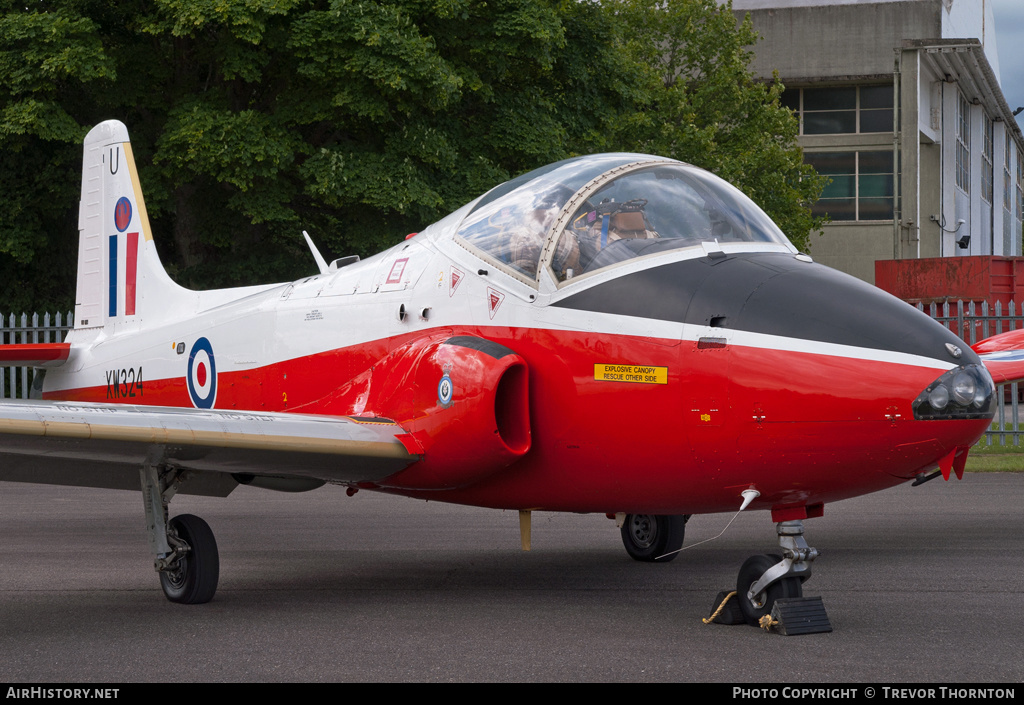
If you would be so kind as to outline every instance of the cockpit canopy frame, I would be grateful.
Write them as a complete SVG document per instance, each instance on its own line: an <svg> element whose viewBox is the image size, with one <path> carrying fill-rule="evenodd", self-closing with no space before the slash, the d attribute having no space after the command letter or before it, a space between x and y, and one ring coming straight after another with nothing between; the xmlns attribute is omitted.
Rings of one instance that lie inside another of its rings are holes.
<svg viewBox="0 0 1024 705"><path fill-rule="evenodd" d="M708 172L676 160L639 154L603 154L566 160L531 172L492 189L475 204L456 229L455 240L512 277L537 289L546 273L554 287L563 287L590 275L624 263L681 249L730 247L729 243L776 246L794 253L798 252L768 216L738 189Z"/></svg>

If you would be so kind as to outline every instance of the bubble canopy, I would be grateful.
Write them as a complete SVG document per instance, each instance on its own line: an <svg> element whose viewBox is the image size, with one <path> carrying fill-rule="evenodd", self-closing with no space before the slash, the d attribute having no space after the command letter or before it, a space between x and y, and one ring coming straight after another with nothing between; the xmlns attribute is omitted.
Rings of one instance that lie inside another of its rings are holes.
<svg viewBox="0 0 1024 705"><path fill-rule="evenodd" d="M796 253L786 237L764 212L736 188L708 172L674 160L639 154L602 154L566 160L538 169L498 186L479 199L457 229L456 238L518 279L536 284L540 272L547 268L559 283L643 257L686 248L701 247L703 243L754 243L778 245Z"/></svg>

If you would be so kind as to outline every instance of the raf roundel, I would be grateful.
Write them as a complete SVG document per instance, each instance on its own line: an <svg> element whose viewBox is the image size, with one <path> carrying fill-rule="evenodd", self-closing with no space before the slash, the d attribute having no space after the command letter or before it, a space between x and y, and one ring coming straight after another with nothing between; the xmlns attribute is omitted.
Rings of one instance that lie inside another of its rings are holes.
<svg viewBox="0 0 1024 705"><path fill-rule="evenodd" d="M115 206L114 215L115 226L119 232L124 232L128 227L131 221L132 213L131 201L126 197L121 197L117 202Z"/></svg>
<svg viewBox="0 0 1024 705"><path fill-rule="evenodd" d="M192 402L196 408L207 409L213 408L216 396L217 386L216 365L212 346L207 338L201 337L193 344L189 356L187 376L188 391Z"/></svg>

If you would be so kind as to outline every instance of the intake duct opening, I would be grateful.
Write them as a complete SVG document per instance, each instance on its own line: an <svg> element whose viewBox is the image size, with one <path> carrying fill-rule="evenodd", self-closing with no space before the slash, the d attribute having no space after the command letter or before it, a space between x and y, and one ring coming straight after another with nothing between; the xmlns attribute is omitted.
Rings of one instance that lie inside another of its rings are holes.
<svg viewBox="0 0 1024 705"><path fill-rule="evenodd" d="M499 381L495 396L495 418L498 432L501 439L512 452L520 454L529 449L531 443L528 401L528 369L522 361L518 361L506 370Z"/></svg>

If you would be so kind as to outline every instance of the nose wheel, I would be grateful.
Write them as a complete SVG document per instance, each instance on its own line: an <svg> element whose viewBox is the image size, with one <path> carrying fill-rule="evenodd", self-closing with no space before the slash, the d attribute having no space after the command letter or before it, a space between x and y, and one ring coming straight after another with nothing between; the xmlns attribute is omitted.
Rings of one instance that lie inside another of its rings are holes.
<svg viewBox="0 0 1024 705"><path fill-rule="evenodd" d="M801 584L811 576L811 562L818 556L818 550L809 547L803 537L804 529L801 521L779 522L776 527L783 554L765 554L752 556L745 561L739 572L737 580L737 596L743 616L748 624L758 626L762 618L770 614L776 601L783 598L799 598L803 596Z"/></svg>
<svg viewBox="0 0 1024 705"><path fill-rule="evenodd" d="M757 627L762 617L770 614L776 600L783 598L802 597L802 584L799 578L792 577L779 579L755 594L751 594L751 587L774 566L783 562L783 556L776 554L753 555L745 561L739 572L737 580L737 596L743 616L747 623Z"/></svg>

